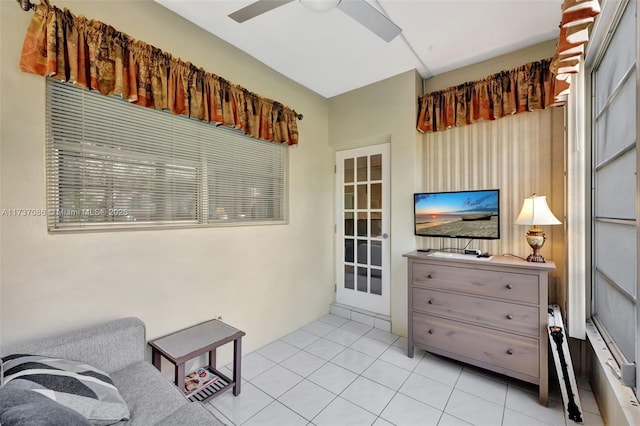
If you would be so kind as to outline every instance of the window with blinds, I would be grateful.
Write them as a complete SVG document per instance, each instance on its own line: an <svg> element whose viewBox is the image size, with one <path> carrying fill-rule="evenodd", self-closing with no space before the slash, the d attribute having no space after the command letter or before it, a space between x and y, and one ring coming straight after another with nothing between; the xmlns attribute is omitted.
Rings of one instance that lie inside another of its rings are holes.
<svg viewBox="0 0 640 426"><path fill-rule="evenodd" d="M284 223L287 218L287 148L283 145L254 139L234 130L152 109L129 104L116 97L108 97L48 78L46 102L46 143L48 227L50 231L102 230L153 227L170 227Z"/></svg>

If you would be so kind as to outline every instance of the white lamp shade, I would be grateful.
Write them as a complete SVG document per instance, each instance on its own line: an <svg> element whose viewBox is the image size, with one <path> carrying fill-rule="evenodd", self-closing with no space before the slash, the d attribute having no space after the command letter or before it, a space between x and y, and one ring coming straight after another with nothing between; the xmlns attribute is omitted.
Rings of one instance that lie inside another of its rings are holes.
<svg viewBox="0 0 640 426"><path fill-rule="evenodd" d="M325 12L330 10L334 8L339 4L341 0L299 0L304 6L313 11L318 12Z"/></svg>
<svg viewBox="0 0 640 426"><path fill-rule="evenodd" d="M546 202L546 196L536 196L535 194L529 198L525 198L521 212L515 222L515 224L522 225L556 225L561 223L553 214L550 210Z"/></svg>

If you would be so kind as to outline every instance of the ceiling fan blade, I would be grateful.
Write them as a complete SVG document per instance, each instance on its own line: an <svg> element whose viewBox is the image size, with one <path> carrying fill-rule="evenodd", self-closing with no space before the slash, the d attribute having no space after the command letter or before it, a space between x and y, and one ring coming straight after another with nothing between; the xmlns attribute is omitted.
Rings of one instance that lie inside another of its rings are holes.
<svg viewBox="0 0 640 426"><path fill-rule="evenodd" d="M401 33L402 29L380 12L364 0L342 0L337 7L342 11L377 35L388 43Z"/></svg>
<svg viewBox="0 0 640 426"><path fill-rule="evenodd" d="M240 9L228 15L228 16L236 21L236 22L241 23L276 8L291 2L295 0L259 0L252 3L247 6Z"/></svg>

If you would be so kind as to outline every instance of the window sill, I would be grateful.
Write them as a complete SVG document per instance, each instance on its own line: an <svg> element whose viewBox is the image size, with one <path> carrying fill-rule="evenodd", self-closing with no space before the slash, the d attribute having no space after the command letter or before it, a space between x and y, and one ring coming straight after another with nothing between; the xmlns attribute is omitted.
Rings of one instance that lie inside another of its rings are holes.
<svg viewBox="0 0 640 426"><path fill-rule="evenodd" d="M640 405L632 389L622 385L606 364L609 361L614 359L597 329L591 321L587 320L586 329L587 339L589 343L587 348L590 368L589 376L592 388L605 424L618 425L640 425Z"/></svg>

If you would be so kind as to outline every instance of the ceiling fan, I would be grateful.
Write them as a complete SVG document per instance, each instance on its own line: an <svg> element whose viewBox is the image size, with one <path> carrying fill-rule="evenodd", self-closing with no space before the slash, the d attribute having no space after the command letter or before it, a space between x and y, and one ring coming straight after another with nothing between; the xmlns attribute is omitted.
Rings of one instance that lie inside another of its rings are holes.
<svg viewBox="0 0 640 426"><path fill-rule="evenodd" d="M389 42L402 32L402 29L383 14L364 0L297 0L301 3L313 11L321 12L330 10L336 7L343 12L367 28L385 41ZM228 16L237 22L241 23L293 1L295 0L258 0L232 13Z"/></svg>

